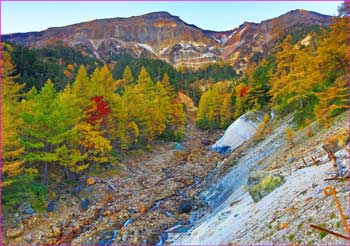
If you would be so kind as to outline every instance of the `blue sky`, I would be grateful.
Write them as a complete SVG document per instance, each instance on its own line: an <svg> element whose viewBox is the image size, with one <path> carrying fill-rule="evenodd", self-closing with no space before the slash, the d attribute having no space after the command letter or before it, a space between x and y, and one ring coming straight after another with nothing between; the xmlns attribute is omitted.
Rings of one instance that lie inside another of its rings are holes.
<svg viewBox="0 0 350 246"><path fill-rule="evenodd" d="M187 23L194 24L204 29L220 31L225 30L229 30L238 26L245 21L259 22L266 19L276 17L288 11L295 9L304 9L330 15L336 15L337 11L337 7L341 1L318 2L313 1L293 2L221 2L12 2L2 2L1 29L2 34L18 32L40 31L49 27L62 26L97 19L116 17L126 17L143 14L156 11L167 11L174 15L178 16Z"/></svg>

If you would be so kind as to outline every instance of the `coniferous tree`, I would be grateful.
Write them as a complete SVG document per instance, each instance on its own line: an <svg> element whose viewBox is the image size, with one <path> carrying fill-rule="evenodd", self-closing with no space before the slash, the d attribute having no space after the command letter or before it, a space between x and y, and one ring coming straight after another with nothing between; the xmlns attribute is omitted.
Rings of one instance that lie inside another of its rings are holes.
<svg viewBox="0 0 350 246"><path fill-rule="evenodd" d="M113 79L112 74L108 66L105 64L101 69L97 68L95 70L92 75L90 79L91 80L90 85L91 83L90 89L91 87L91 98L95 96L103 97L103 98L109 102L111 102L112 101L116 91L118 83Z"/></svg>
<svg viewBox="0 0 350 246"><path fill-rule="evenodd" d="M93 91L91 87L87 71L84 65L81 65L76 76L72 86L72 96L73 96L72 100L77 104L79 113L83 113L85 109L89 106L90 102L90 98L93 94Z"/></svg>
<svg viewBox="0 0 350 246"><path fill-rule="evenodd" d="M184 134L184 127L186 119L186 116L184 111L183 106L179 100L178 95L170 82L169 76L165 73L162 80L161 84L157 84L158 90L161 94L159 95L161 99L164 97L166 105L165 108L167 116L166 124L166 128L162 134L165 139L172 139L177 141L183 138ZM168 98L170 101L170 105L169 105ZM163 87L165 90L164 92Z"/></svg>
<svg viewBox="0 0 350 246"><path fill-rule="evenodd" d="M167 92L168 96L173 100L177 97L176 93L173 87L170 82L169 76L165 73L162 80L162 83Z"/></svg>
<svg viewBox="0 0 350 246"><path fill-rule="evenodd" d="M234 87L234 99L235 97L234 103L234 107L233 118L236 119L240 117L242 115L247 111L248 111L251 106L249 104L249 99L248 95L249 87L244 83L240 83Z"/></svg>
<svg viewBox="0 0 350 246"><path fill-rule="evenodd" d="M232 115L232 102L231 97L232 93L231 88L231 84L229 81L219 82L214 85L202 94L199 104L196 122L199 128L207 128L211 129L222 128L226 127L227 125L231 123Z"/></svg>
<svg viewBox="0 0 350 246"><path fill-rule="evenodd" d="M42 170L43 178L43 184L47 183L49 165L59 162L59 157L56 151L65 141L69 130L66 123L68 115L60 103L56 96L56 92L53 84L49 79L38 94L26 102L30 105L27 111L22 113L22 118L24 122L24 125L21 131L21 140L26 152L25 155L25 160L34 166Z"/></svg>
<svg viewBox="0 0 350 246"><path fill-rule="evenodd" d="M289 34L283 41L283 42L276 47L278 51L275 56L276 64L276 68L271 74L271 86L270 95L272 96L272 100L273 104L276 108L278 110L282 112L290 110L287 100L289 100L285 96L284 92L284 88L287 84L285 79L289 76L292 69L291 65L294 64L295 58L294 48L291 42L292 38Z"/></svg>
<svg viewBox="0 0 350 246"><path fill-rule="evenodd" d="M134 80L131 70L129 66L126 66L126 67L123 74L123 79L122 77L123 83L124 85L128 85L131 84Z"/></svg>
<svg viewBox="0 0 350 246"><path fill-rule="evenodd" d="M321 92L317 94L320 99L320 103L316 106L315 113L318 120L323 126L329 127L333 117L337 115L345 110L350 108L350 104L349 99L350 94L349 90L348 83L345 76L341 76L334 84L334 85L328 88L325 92Z"/></svg>
<svg viewBox="0 0 350 246"><path fill-rule="evenodd" d="M26 84L19 85L14 81L19 77L14 75L15 71L15 67L12 63L11 58L8 52L4 51L2 52L1 69L2 73L1 77L2 85L2 132L1 136L2 150L2 171L4 176L3 183L4 187L12 184L13 178L23 172L23 161L21 157L25 149L20 144L18 137L19 129L23 126L23 122L18 115L21 113L21 106L19 102L20 91Z"/></svg>
<svg viewBox="0 0 350 246"><path fill-rule="evenodd" d="M254 70L249 78L248 83L249 88L248 91L248 102L251 106L253 110L260 110L266 107L270 100L270 98L268 94L270 89L270 76L269 74L273 64L272 58L268 58L267 60L263 60Z"/></svg>
<svg viewBox="0 0 350 246"><path fill-rule="evenodd" d="M130 68L128 67L130 66L126 66L124 71L122 79L121 79L116 82L117 86L117 91L115 91L119 94L121 94L125 91L125 87L132 84L134 81L134 79Z"/></svg>

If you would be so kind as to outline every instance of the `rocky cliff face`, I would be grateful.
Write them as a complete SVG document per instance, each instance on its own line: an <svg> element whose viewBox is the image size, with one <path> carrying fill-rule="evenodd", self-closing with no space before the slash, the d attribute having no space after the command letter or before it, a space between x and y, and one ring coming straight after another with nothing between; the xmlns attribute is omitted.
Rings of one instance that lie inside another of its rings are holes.
<svg viewBox="0 0 350 246"><path fill-rule="evenodd" d="M264 21L258 24L247 22L232 30L223 32L218 32L203 30L196 26L184 22L178 17L165 12L158 12L127 18L117 18L97 20L61 27L50 28L41 32L19 33L4 35L3 40L34 47L43 47L60 40L67 45L80 47L99 58L107 59L114 54L126 53L138 57L150 57L164 60L176 66L182 65L190 67L198 67L203 64L223 60L229 62L241 71L255 52L261 52L264 56L268 53L276 39L275 34L277 29L285 33L300 25L327 25L331 23L332 17L302 10L294 10L276 18Z"/></svg>

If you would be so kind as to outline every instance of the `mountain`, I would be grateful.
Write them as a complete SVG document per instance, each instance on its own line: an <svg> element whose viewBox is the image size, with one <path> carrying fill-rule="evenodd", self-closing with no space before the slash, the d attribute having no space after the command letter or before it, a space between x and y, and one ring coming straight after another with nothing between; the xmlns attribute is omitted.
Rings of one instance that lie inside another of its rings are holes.
<svg viewBox="0 0 350 246"><path fill-rule="evenodd" d="M311 26L322 26L329 25L332 21L332 17L305 10L293 10L281 16L258 23L246 22L232 30L220 32L205 30L185 22L167 12L157 12L126 18L116 18L95 20L62 27L54 27L40 32L18 33L3 35L3 40L33 47L44 47L61 40L65 45L78 47L87 53L100 59L107 60L113 57L113 54L130 54L136 57L150 57L164 60L176 66L183 65L189 67L198 67L208 62L227 61L239 71L244 68L253 56L266 56L273 46L277 38L276 33L282 32L282 36L296 29Z"/></svg>

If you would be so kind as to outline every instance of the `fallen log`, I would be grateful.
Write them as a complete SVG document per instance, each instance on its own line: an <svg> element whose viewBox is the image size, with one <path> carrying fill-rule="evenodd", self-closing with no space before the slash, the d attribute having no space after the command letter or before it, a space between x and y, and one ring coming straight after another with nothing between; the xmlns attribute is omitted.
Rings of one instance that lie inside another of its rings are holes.
<svg viewBox="0 0 350 246"><path fill-rule="evenodd" d="M338 167L338 173L340 177L343 177L345 175L345 171L339 160L337 158L333 152L334 151L329 150L326 146L323 145L322 147L328 154L329 159L333 161L333 166Z"/></svg>
<svg viewBox="0 0 350 246"><path fill-rule="evenodd" d="M304 158L302 158L302 160L305 168L306 166L307 168L307 164Z"/></svg>
<svg viewBox="0 0 350 246"><path fill-rule="evenodd" d="M314 164L314 165L318 166L320 162L321 161L317 160L318 159L314 156L311 157Z"/></svg>
<svg viewBox="0 0 350 246"><path fill-rule="evenodd" d="M349 176L345 177L333 177L324 179L324 181L328 181L332 180L343 181L349 180Z"/></svg>
<svg viewBox="0 0 350 246"><path fill-rule="evenodd" d="M116 187L108 180L107 179L107 184L109 188L116 192L118 191Z"/></svg>
<svg viewBox="0 0 350 246"><path fill-rule="evenodd" d="M318 230L329 233L330 234L344 239L349 240L350 240L350 237L348 237L344 235L340 234L336 232L334 232L330 230L320 227L316 225L310 224L311 227Z"/></svg>
<svg viewBox="0 0 350 246"><path fill-rule="evenodd" d="M327 152L328 156L329 159L333 161L333 166L337 166L336 159L337 159L332 151L328 149L325 145L322 145L322 148Z"/></svg>

